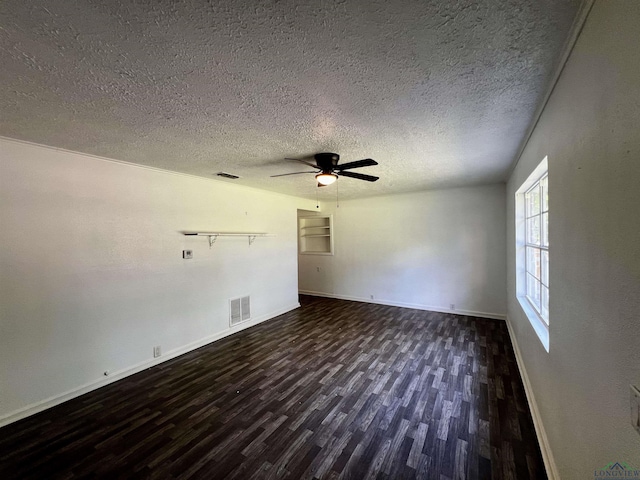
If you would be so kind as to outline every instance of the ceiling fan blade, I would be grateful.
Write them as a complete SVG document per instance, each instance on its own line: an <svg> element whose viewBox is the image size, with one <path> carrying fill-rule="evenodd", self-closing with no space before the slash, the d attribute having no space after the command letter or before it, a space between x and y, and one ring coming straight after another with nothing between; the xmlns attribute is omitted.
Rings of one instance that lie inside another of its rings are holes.
<svg viewBox="0 0 640 480"><path fill-rule="evenodd" d="M315 164L311 163L304 160L293 158L285 158L285 160L287 160L296 161L312 167L315 168L320 168Z"/></svg>
<svg viewBox="0 0 640 480"><path fill-rule="evenodd" d="M301 174L308 173L317 173L317 171L306 171L302 172L296 172L281 174L269 176L272 177L279 177L284 176Z"/></svg>
<svg viewBox="0 0 640 480"><path fill-rule="evenodd" d="M340 165L335 166L334 169L339 171L349 169L362 167L378 165L376 161L372 159L364 159L361 160L350 162Z"/></svg>
<svg viewBox="0 0 640 480"><path fill-rule="evenodd" d="M338 172L338 175L343 176L349 177L366 181L373 182L378 181L379 177L368 175L352 172L348 171L344 171L342 172Z"/></svg>

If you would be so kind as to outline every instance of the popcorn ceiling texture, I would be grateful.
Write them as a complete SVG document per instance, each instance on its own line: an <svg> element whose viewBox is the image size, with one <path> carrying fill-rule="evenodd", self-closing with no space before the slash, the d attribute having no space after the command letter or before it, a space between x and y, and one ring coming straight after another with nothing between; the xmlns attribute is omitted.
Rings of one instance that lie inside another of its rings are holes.
<svg viewBox="0 0 640 480"><path fill-rule="evenodd" d="M52 3L33 0L4 0L0 5L0 135L164 169L208 177L221 170L242 176L236 183L307 197L316 196L312 175L268 178L273 174L307 169L282 159L327 151L340 153L342 162L371 157L381 165L357 170L382 177L376 184L345 178L340 180L340 196L347 198L503 181L550 81L582 0L391 1L387 0L321 1L170 1L60 0ZM320 190L321 198L336 194L333 186Z"/></svg>

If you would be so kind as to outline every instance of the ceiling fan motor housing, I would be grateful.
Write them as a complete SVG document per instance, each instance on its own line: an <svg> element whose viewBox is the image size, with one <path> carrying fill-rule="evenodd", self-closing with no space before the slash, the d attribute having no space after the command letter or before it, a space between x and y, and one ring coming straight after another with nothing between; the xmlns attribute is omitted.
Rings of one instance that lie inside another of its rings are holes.
<svg viewBox="0 0 640 480"><path fill-rule="evenodd" d="M339 159L339 155L335 153L319 153L314 155L314 158L319 168L322 169L323 173L331 173L333 169L338 163Z"/></svg>

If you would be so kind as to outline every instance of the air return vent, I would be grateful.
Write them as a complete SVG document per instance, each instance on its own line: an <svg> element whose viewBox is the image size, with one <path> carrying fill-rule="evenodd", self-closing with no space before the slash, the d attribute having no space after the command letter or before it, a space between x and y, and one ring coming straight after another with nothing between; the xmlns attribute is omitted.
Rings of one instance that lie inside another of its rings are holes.
<svg viewBox="0 0 640 480"><path fill-rule="evenodd" d="M230 299L230 325L232 326L247 320L250 319L250 296L241 297Z"/></svg>
<svg viewBox="0 0 640 480"><path fill-rule="evenodd" d="M219 172L215 175L225 178L232 179L236 179L240 178L239 176L232 174L224 172Z"/></svg>
<svg viewBox="0 0 640 480"><path fill-rule="evenodd" d="M246 296L241 298L241 317L242 321L248 320L250 317L250 296Z"/></svg>

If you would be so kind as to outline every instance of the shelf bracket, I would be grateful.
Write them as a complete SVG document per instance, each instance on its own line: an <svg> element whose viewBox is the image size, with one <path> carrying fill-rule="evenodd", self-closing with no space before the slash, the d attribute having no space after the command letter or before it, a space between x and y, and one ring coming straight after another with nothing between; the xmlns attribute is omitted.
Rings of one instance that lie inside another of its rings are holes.
<svg viewBox="0 0 640 480"><path fill-rule="evenodd" d="M216 241L218 237L218 234L214 234L216 235L209 235L208 237L209 241L209 245L210 249Z"/></svg>

